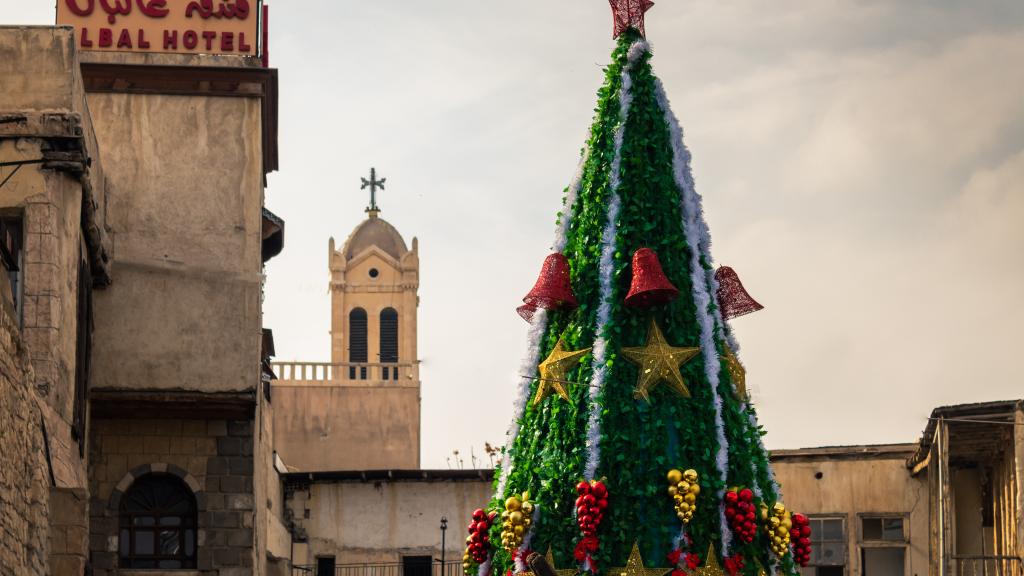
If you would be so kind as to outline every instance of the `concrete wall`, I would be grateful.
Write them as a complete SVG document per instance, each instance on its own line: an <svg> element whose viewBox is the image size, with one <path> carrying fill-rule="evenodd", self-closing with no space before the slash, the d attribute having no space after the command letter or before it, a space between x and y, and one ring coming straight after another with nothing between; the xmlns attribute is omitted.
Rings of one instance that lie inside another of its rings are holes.
<svg viewBox="0 0 1024 576"><path fill-rule="evenodd" d="M406 384L370 387L329 384L319 386L293 385L287 381L274 381L275 448L291 471L327 471L369 469L419 469L420 398L418 386Z"/></svg>
<svg viewBox="0 0 1024 576"><path fill-rule="evenodd" d="M49 477L45 459L41 417L35 394L31 388L32 377L29 359L20 337L17 324L10 310L10 302L1 302L0 307L0 459L0 564L6 573L33 576L48 574Z"/></svg>
<svg viewBox="0 0 1024 576"><path fill-rule="evenodd" d="M860 515L900 515L905 517L905 530L909 540L906 553L905 573L909 576L923 576L928 573L929 562L928 487L925 476L911 477L905 461L914 445L908 445L907 450L893 454L854 458L827 454L797 459L773 457L773 468L782 487L784 504L791 510L810 515L845 516L848 541L847 559L847 576L856 576L862 573L860 562Z"/></svg>
<svg viewBox="0 0 1024 576"><path fill-rule="evenodd" d="M464 544L464 526L473 510L486 505L491 495L491 482L483 480L470 481L316 482L304 488L289 490L287 504L298 531L307 537L308 544L296 546L295 565L313 564L317 556L334 555L338 564L361 563L399 563L403 555L427 555L440 556L440 518L445 515L450 521L446 541L446 560L461 561Z"/></svg>
<svg viewBox="0 0 1024 576"><path fill-rule="evenodd" d="M198 506L198 569L223 576L252 573L254 544L255 502L253 479L253 430L251 421L202 420L97 419L93 422L90 465L91 523L90 545L95 576L114 576L118 574L118 519L120 499L138 477L151 472L174 473L183 479L196 494Z"/></svg>
<svg viewBox="0 0 1024 576"><path fill-rule="evenodd" d="M99 142L105 154L108 184L108 221L115 260L114 285L96 297L95 389L229 391L253 390L259 381L262 183L260 101L254 98L91 93L88 97Z"/></svg>

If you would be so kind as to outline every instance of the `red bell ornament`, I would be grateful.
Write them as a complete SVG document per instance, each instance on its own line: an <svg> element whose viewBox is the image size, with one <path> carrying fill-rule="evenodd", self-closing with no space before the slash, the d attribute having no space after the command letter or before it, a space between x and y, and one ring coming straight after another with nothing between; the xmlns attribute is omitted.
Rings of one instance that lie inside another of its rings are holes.
<svg viewBox="0 0 1024 576"><path fill-rule="evenodd" d="M552 310L562 308L574 308L578 305L571 285L569 263L566 257L559 253L553 253L546 257L537 281L532 289L523 300L525 304L517 308L517 312L527 321L531 321L534 314L538 309Z"/></svg>
<svg viewBox="0 0 1024 576"><path fill-rule="evenodd" d="M715 278L718 284L717 297L723 316L727 319L731 319L764 309L764 307L751 297L742 284L735 271L727 266L720 266L715 273Z"/></svg>
<svg viewBox="0 0 1024 576"><path fill-rule="evenodd" d="M671 301L678 297L679 291L669 280L664 273L655 251L648 248L640 248L634 254L632 262L632 280L630 290L625 299L625 304L632 307L648 307L666 303Z"/></svg>

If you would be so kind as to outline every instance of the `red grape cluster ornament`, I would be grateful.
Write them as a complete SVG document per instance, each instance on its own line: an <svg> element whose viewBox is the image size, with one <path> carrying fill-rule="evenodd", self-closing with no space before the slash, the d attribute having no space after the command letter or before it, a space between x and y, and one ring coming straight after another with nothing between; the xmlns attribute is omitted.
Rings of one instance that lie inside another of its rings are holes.
<svg viewBox="0 0 1024 576"><path fill-rule="evenodd" d="M808 518L802 514L797 513L792 515L792 527L790 531L791 539L793 546L794 561L802 567L806 567L810 559L812 549L811 544L811 529Z"/></svg>
<svg viewBox="0 0 1024 576"><path fill-rule="evenodd" d="M696 499L700 492L697 472L691 468L681 473L678 469L672 469L667 473L668 489L668 494L672 497L675 504L675 509L678 519L685 524L689 523L696 509Z"/></svg>
<svg viewBox="0 0 1024 576"><path fill-rule="evenodd" d="M487 561L490 539L488 534L491 524L497 513L493 512L488 513L481 509L476 509L472 515L472 520L468 527L469 535L466 540L467 546L463 558L464 572L469 576L476 573L476 567Z"/></svg>
<svg viewBox="0 0 1024 576"><path fill-rule="evenodd" d="M748 544L753 541L757 531L755 506L753 502L755 494L748 488L732 488L724 494L725 506L724 512L728 523L734 534L741 542Z"/></svg>
<svg viewBox="0 0 1024 576"><path fill-rule="evenodd" d="M767 506L762 506L762 515L765 523L764 528L770 542L772 551L778 556L781 557L788 553L791 538L790 531L792 528L792 521L790 513L781 502L776 502L770 510Z"/></svg>
<svg viewBox="0 0 1024 576"><path fill-rule="evenodd" d="M589 481L580 481L577 485L578 497L575 502L577 521L583 537L577 545L574 552L575 559L584 565L584 569L596 572L597 568L592 554L597 552L600 542L597 536L597 531L608 505L608 492L603 480Z"/></svg>
<svg viewBox="0 0 1024 576"><path fill-rule="evenodd" d="M505 510L501 515L503 522L501 536L503 548L515 557L516 552L523 542L524 536L532 521L532 515L534 511L534 505L529 500L529 492L524 492L521 497L511 496L505 501Z"/></svg>

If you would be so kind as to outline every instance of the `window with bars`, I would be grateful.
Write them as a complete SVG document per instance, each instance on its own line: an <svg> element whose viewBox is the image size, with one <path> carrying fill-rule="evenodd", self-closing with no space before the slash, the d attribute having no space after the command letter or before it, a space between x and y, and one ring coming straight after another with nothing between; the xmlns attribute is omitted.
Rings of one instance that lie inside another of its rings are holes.
<svg viewBox="0 0 1024 576"><path fill-rule="evenodd" d="M0 256L6 269L13 303L13 309L20 324L22 320L22 305L24 254L24 230L23 217L21 213L6 213L0 214Z"/></svg>
<svg viewBox="0 0 1024 576"><path fill-rule="evenodd" d="M368 363L367 312L361 308L354 308L349 315L349 363ZM367 377L367 366L349 366L349 379L359 379L364 381Z"/></svg>
<svg viewBox="0 0 1024 576"><path fill-rule="evenodd" d="M155 473L138 478L122 497L120 509L119 540L120 568L183 569L196 568L197 528L196 500L188 486L180 479L172 475Z"/></svg>
<svg viewBox="0 0 1024 576"><path fill-rule="evenodd" d="M800 569L802 576L842 576L846 573L847 557L847 546L846 523L844 517L812 516L810 519L812 551L808 566Z"/></svg>
<svg viewBox="0 0 1024 576"><path fill-rule="evenodd" d="M398 344L398 314L396 310L392 308L387 308L380 312L380 361L382 364L393 363L397 363L399 359ZM382 379L387 380L398 380L398 368L385 366L382 369Z"/></svg>

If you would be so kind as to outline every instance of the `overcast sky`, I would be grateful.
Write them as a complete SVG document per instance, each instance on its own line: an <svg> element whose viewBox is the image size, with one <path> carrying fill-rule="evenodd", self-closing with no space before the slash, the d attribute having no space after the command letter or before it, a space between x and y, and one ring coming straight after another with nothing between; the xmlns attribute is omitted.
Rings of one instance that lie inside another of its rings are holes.
<svg viewBox="0 0 1024 576"><path fill-rule="evenodd" d="M713 237L716 262L733 266L765 310L734 321L770 448L915 441L936 405L1024 397L1019 358L1024 309L1024 3L1019 0L773 0L659 0L646 19L656 67L683 125ZM271 61L280 71L281 171L271 176L266 205L287 221L286 251L269 263L264 324L274 330L279 360L329 360L328 237L343 241L362 217L367 200L358 180L374 165L388 183L379 198L383 217L420 242L422 272L419 343L423 364L423 467L444 467L452 449L481 454L483 442L503 443L527 327L514 310L533 283L552 239L554 217L584 141L612 44L610 11L605 0L323 0L276 1L271 5ZM53 1L0 0L0 22L52 24Z"/></svg>

